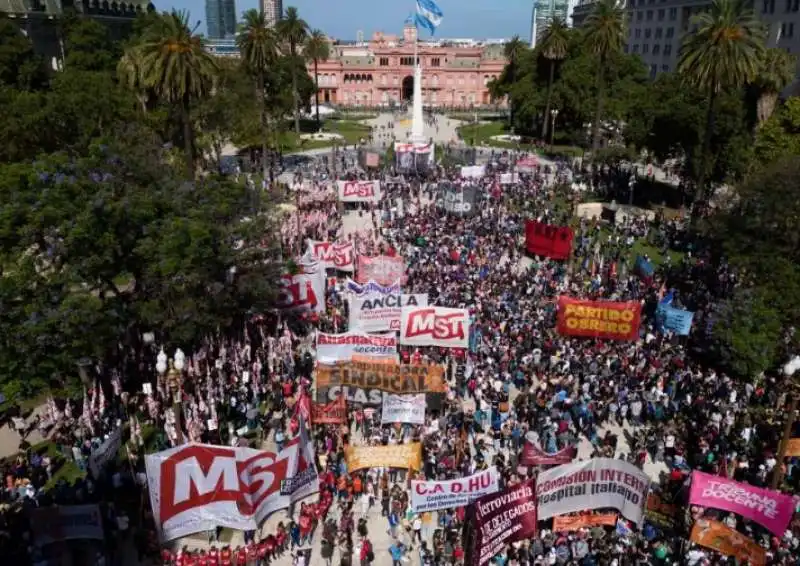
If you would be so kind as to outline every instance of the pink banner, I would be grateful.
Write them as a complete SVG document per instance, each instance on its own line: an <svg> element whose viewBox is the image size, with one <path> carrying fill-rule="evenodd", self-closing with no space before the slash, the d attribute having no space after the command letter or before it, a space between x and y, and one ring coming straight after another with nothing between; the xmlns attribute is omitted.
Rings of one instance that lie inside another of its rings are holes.
<svg viewBox="0 0 800 566"><path fill-rule="evenodd" d="M359 255L357 262L357 282L361 284L366 284L369 280L373 280L381 285L392 285L400 278L405 283L405 263L403 258L399 256L389 256L383 255L374 257L370 257Z"/></svg>
<svg viewBox="0 0 800 566"><path fill-rule="evenodd" d="M795 511L792 497L773 491L738 482L719 476L693 471L690 495L690 504L733 512L760 524L778 536L782 537Z"/></svg>
<svg viewBox="0 0 800 566"><path fill-rule="evenodd" d="M553 465L557 465L569 463L573 460L576 454L575 448L571 446L551 454L544 451L530 442L526 442L523 448L519 463L520 466Z"/></svg>

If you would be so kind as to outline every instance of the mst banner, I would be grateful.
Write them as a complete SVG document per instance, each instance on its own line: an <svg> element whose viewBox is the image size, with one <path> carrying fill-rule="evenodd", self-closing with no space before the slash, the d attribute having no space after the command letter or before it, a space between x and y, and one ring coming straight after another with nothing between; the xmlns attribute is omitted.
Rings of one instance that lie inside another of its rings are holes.
<svg viewBox="0 0 800 566"><path fill-rule="evenodd" d="M499 476L495 466L469 476L453 480L439 481L427 481L411 480L411 508L415 513L419 513L465 506L482 497L497 492L499 488Z"/></svg>
<svg viewBox="0 0 800 566"><path fill-rule="evenodd" d="M335 334L317 333L316 346L316 358L319 363L334 363L340 361L349 361L354 355L381 358L387 357L391 358L397 356L397 339L395 335L376 336L357 331L353 331L341 334Z"/></svg>
<svg viewBox="0 0 800 566"><path fill-rule="evenodd" d="M285 311L304 311L311 310L317 312L325 312L325 288L326 280L324 268L317 262L311 265L303 266L303 272L294 274L286 273L281 276L278 281L279 287L277 301L278 308Z"/></svg>
<svg viewBox="0 0 800 566"><path fill-rule="evenodd" d="M167 541L220 526L243 530L256 529L268 515L318 491L319 484L314 462L313 446L308 440L301 426L301 433L278 453L248 448L198 444L187 444L145 456L146 470L154 521L160 530L162 540Z"/></svg>
<svg viewBox="0 0 800 566"><path fill-rule="evenodd" d="M457 309L441 307L404 307L401 312L400 335L400 343L404 345L429 346L434 346L458 348L467 348L469 344L469 337L470 317L467 309Z"/></svg>
<svg viewBox="0 0 800 566"><path fill-rule="evenodd" d="M579 511L606 508L616 509L626 518L640 525L644 514L644 508L649 487L649 479L646 474L631 464L620 460L608 458L595 458L590 460L562 465L542 472L538 476L536 489L539 518L544 519Z"/></svg>
<svg viewBox="0 0 800 566"><path fill-rule="evenodd" d="M353 242L335 242L308 240L308 245L311 255L326 269L334 269L342 271L351 272L354 270L355 262L355 252Z"/></svg>
<svg viewBox="0 0 800 566"><path fill-rule="evenodd" d="M537 524L537 512L534 480L530 480L498 493L484 496L473 503L471 510L472 535L469 544L469 554L471 558L471 566L482 566L486 564L508 544L535 536Z"/></svg>
<svg viewBox="0 0 800 566"><path fill-rule="evenodd" d="M356 282L364 284L371 280L373 280L381 285L391 285L400 280L401 284L405 282L405 262L403 258L399 256L390 256L384 255L373 257L359 255L357 263L357 273Z"/></svg>
<svg viewBox="0 0 800 566"><path fill-rule="evenodd" d="M380 181L375 180L371 181L337 181L337 188L338 198L340 202L352 202L350 203L362 202L379 203L381 196L381 190Z"/></svg>
<svg viewBox="0 0 800 566"><path fill-rule="evenodd" d="M422 461L421 446L419 442L405 444L382 446L360 446L348 445L343 448L348 471L352 472L360 469L386 467L420 470Z"/></svg>
<svg viewBox="0 0 800 566"><path fill-rule="evenodd" d="M423 294L379 293L375 292L364 296L356 296L348 298L349 328L372 332L396 331L400 330L401 311L403 307L426 307L428 303L428 294Z"/></svg>
<svg viewBox="0 0 800 566"><path fill-rule="evenodd" d="M387 394L383 396L381 419L381 424L395 423L424 424L425 420L426 399L425 394L401 395Z"/></svg>
<svg viewBox="0 0 800 566"><path fill-rule="evenodd" d="M558 299L557 328L560 335L610 339L617 340L634 340L638 339L641 311L641 305L638 301L622 302L580 300L561 295Z"/></svg>
<svg viewBox="0 0 800 566"><path fill-rule="evenodd" d="M313 424L345 424L347 421L347 405L345 396L339 396L337 399L328 403L312 403L312 415L311 420Z"/></svg>
<svg viewBox="0 0 800 566"><path fill-rule="evenodd" d="M560 260L568 259L571 253L574 234L570 227L562 226L555 226L533 220L525 220L525 228L526 250L532 254Z"/></svg>

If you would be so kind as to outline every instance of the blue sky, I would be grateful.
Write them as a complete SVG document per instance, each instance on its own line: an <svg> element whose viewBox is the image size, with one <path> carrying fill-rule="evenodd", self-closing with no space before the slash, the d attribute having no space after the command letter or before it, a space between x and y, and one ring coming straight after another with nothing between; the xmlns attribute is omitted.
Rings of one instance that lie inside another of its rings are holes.
<svg viewBox="0 0 800 566"><path fill-rule="evenodd" d="M414 10L415 4L413 0L283 0L285 7L296 6L302 18L306 20L312 28L317 28L334 37L344 39L355 39L357 30L362 30L367 38L374 31L383 31L389 33L400 33L405 19ZM525 40L529 39L532 0L437 0L445 16L436 36L452 38L509 38L517 33ZM173 8L190 11L191 21L203 20L202 30L205 31L205 0L154 0L155 5L162 10ZM237 14L257 6L257 0L236 0Z"/></svg>

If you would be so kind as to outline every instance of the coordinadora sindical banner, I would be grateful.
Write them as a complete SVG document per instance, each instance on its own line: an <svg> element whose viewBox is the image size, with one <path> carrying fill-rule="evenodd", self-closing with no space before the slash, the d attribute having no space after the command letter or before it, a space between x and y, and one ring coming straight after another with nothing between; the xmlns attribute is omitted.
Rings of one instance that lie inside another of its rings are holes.
<svg viewBox="0 0 800 566"><path fill-rule="evenodd" d="M641 303L634 301L629 302L595 301L574 299L566 296L559 296L558 301L557 329L560 335L610 339L617 340L634 340L638 339L641 314Z"/></svg>
<svg viewBox="0 0 800 566"><path fill-rule="evenodd" d="M469 476L453 480L441 481L429 481L411 480L411 508L416 513L460 507L471 503L478 498L497 492L499 488L499 477L495 466Z"/></svg>

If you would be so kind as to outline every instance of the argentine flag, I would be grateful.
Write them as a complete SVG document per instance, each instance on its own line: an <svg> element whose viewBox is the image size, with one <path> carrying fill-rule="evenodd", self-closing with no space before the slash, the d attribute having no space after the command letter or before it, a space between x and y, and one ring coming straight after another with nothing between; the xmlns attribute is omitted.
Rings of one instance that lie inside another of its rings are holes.
<svg viewBox="0 0 800 566"><path fill-rule="evenodd" d="M417 24L426 29L433 35L436 28L440 25L443 14L437 3L433 0L416 0L417 11L416 18Z"/></svg>

